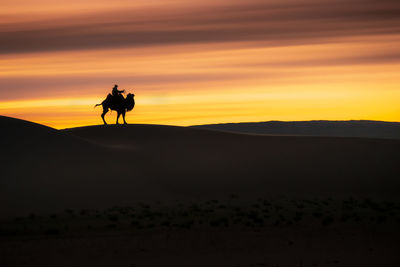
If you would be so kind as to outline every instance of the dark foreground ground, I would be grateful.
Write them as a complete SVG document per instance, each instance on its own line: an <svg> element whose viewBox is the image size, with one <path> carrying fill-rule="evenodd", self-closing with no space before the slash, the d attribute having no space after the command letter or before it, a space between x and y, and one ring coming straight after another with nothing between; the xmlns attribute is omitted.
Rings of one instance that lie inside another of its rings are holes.
<svg viewBox="0 0 400 267"><path fill-rule="evenodd" d="M0 254L0 266L400 266L400 258L398 251L400 247L400 203L387 201L379 202L369 199L291 199L284 197L277 199L260 198L253 201L246 201L233 194L224 201L214 200L195 203L175 203L163 204L159 202L150 205L143 203L128 207L114 207L103 210L77 210L67 209L59 213L40 215L32 213L27 216L15 218L1 223Z"/></svg>

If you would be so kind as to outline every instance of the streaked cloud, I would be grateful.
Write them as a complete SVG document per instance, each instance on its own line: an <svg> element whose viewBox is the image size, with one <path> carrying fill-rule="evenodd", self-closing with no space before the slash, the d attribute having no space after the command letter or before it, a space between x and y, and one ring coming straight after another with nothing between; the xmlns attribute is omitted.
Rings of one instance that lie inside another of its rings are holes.
<svg viewBox="0 0 400 267"><path fill-rule="evenodd" d="M19 53L39 51L75 50L84 49L155 46L173 44L182 44L245 41L263 41L270 45L277 45L308 42L322 39L349 36L392 34L400 32L400 2L389 0L341 0L331 1L325 0L287 1L234 1L222 1L213 5L208 1L195 1L191 4L172 5L167 5L168 1L160 1L158 6L144 6L116 5L108 10L99 8L83 13L75 13L62 14L59 19L45 13L41 19L34 17L30 20L15 23L0 23L2 41L0 45L0 53Z"/></svg>
<svg viewBox="0 0 400 267"><path fill-rule="evenodd" d="M400 100L400 2L392 0L269 0L194 1L174 0L151 0L129 1L88 0L84 1L19 0L9 1L0 0L0 114L21 117L57 127L100 123L98 113L92 106L107 94L115 82L123 88L134 91L138 99L138 104L134 111L136 122L177 124L182 125L219 122L279 119L288 120L321 119L375 119L400 121L400 110L397 105Z"/></svg>

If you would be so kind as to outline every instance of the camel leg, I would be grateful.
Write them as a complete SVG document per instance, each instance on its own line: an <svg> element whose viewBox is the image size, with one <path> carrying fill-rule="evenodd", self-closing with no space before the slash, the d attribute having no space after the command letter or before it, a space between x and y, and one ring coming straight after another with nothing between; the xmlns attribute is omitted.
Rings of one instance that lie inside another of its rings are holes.
<svg viewBox="0 0 400 267"><path fill-rule="evenodd" d="M118 112L117 117L116 124L119 124L119 118L121 114L122 113Z"/></svg>
<svg viewBox="0 0 400 267"><path fill-rule="evenodd" d="M124 124L128 124L127 123L125 119L126 111L123 111L122 114L123 119L124 123Z"/></svg>
<svg viewBox="0 0 400 267"><path fill-rule="evenodd" d="M108 112L108 107L107 109L103 107L103 114L102 112L101 116L105 125L107 125L107 124L104 117L107 112Z"/></svg>

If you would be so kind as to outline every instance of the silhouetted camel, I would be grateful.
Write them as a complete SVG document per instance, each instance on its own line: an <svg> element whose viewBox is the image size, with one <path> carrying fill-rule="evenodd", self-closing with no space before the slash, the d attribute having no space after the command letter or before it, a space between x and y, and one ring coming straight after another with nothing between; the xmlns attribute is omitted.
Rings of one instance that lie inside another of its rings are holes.
<svg viewBox="0 0 400 267"><path fill-rule="evenodd" d="M111 94L108 94L107 98L100 104L96 104L95 107L102 105L103 109L103 113L101 114L104 124L107 124L104 118L105 114L109 111L109 109L117 111L117 117L116 124L120 124L119 123L118 121L120 116L122 113L124 124L128 124L127 123L125 119L125 115L127 111L131 111L134 107L135 105L134 94L129 93L125 99L123 95L112 96Z"/></svg>

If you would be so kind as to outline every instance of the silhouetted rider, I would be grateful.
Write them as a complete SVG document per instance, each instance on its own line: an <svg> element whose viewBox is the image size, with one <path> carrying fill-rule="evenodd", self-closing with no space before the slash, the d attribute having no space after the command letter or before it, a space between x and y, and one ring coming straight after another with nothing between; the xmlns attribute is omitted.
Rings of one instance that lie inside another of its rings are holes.
<svg viewBox="0 0 400 267"><path fill-rule="evenodd" d="M117 96L121 93L123 93L126 91L124 90L118 90L118 86L119 85L115 84L112 90L112 94L113 96Z"/></svg>

